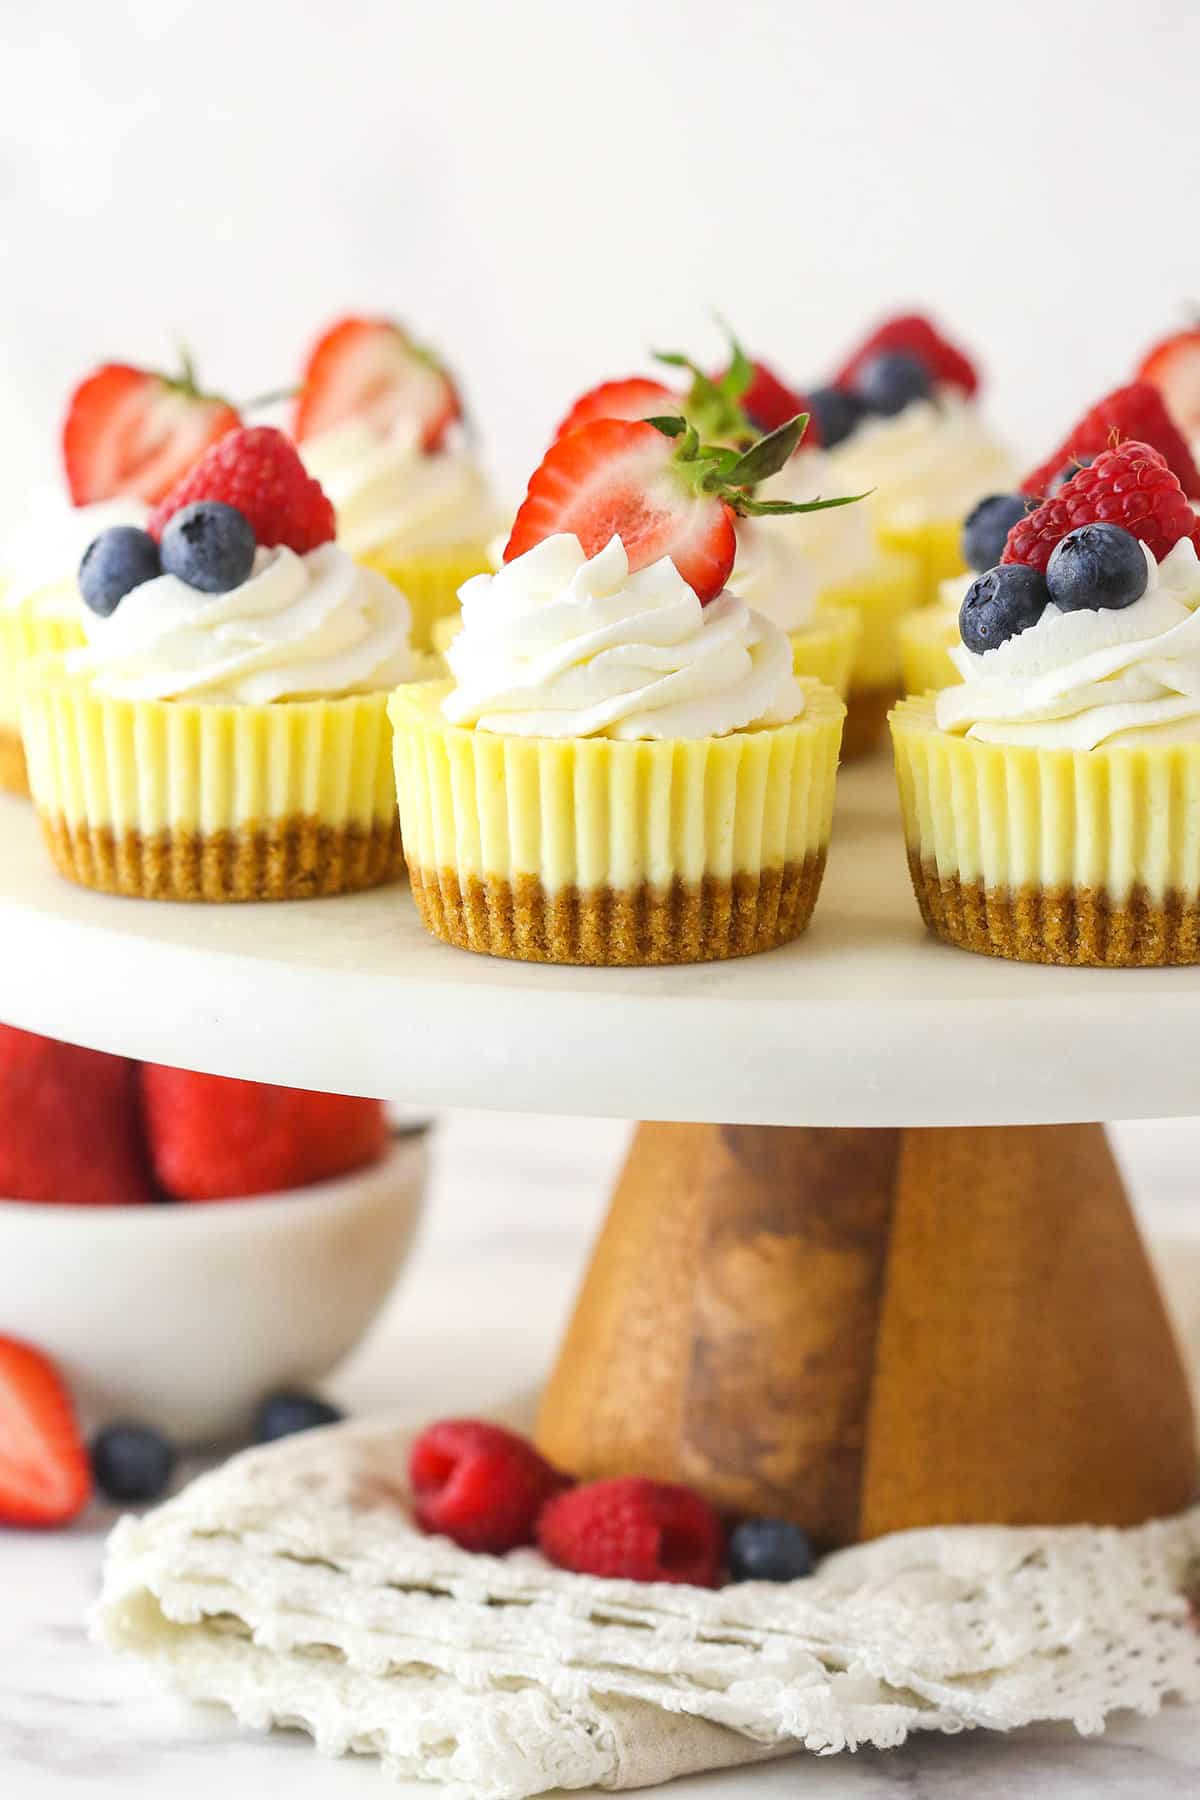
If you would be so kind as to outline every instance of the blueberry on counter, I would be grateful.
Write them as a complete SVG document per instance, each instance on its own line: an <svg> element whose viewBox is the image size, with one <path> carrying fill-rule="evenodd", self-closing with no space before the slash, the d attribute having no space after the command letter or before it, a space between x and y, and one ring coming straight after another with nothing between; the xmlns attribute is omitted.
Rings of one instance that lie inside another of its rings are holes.
<svg viewBox="0 0 1200 1800"><path fill-rule="evenodd" d="M80 565L78 579L82 599L94 613L106 617L112 614L122 599L133 589L157 577L161 572L159 546L148 532L134 526L120 525L109 528L98 535L86 549Z"/></svg>
<svg viewBox="0 0 1200 1800"><path fill-rule="evenodd" d="M1129 532L1113 523L1086 524L1068 533L1056 546L1047 565L1046 580L1051 600L1063 611L1090 610L1118 610L1131 605L1145 593L1148 582L1148 568L1141 543Z"/></svg>
<svg viewBox="0 0 1200 1800"><path fill-rule="evenodd" d="M853 385L855 394L867 412L888 417L900 414L911 402L928 397L931 391L931 382L927 368L921 361L905 352L881 352L868 359L859 370Z"/></svg>
<svg viewBox="0 0 1200 1800"><path fill-rule="evenodd" d="M980 500L965 519L962 536L962 555L969 568L985 572L999 564L1012 526L1025 516L1034 503L1021 494L992 494Z"/></svg>
<svg viewBox="0 0 1200 1800"><path fill-rule="evenodd" d="M110 1500L120 1503L145 1503L157 1499L165 1492L175 1467L176 1453L171 1443L152 1428L121 1421L109 1426L100 1432L91 1444L90 1455L94 1479L99 1490Z"/></svg>
<svg viewBox="0 0 1200 1800"><path fill-rule="evenodd" d="M806 1534L794 1524L780 1519L757 1518L744 1521L735 1528L730 1538L727 1559L731 1581L760 1581L787 1582L809 1576L815 1563L813 1548Z"/></svg>
<svg viewBox="0 0 1200 1800"><path fill-rule="evenodd" d="M863 415L864 408L858 397L851 390L822 385L806 393L806 403L819 428L821 445L831 450L848 436Z"/></svg>
<svg viewBox="0 0 1200 1800"><path fill-rule="evenodd" d="M977 576L967 591L959 615L960 636L966 648L976 653L990 651L1037 623L1051 598L1046 580L1038 570L1023 564L1012 563L993 568Z"/></svg>
<svg viewBox="0 0 1200 1800"><path fill-rule="evenodd" d="M255 1417L253 1433L256 1442L270 1442L306 1430L339 1422L344 1416L340 1409L316 1396L296 1391L285 1391L268 1397L260 1406Z"/></svg>
<svg viewBox="0 0 1200 1800"><path fill-rule="evenodd" d="M227 592L244 583L253 568L256 544L253 528L243 513L224 502L200 500L183 507L171 517L162 534L161 556L163 569L199 591L211 594Z"/></svg>

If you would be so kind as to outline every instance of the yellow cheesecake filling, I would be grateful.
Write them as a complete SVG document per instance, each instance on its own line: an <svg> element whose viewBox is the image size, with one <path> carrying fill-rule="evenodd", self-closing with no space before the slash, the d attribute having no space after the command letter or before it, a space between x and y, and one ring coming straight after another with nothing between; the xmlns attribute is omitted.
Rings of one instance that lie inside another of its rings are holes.
<svg viewBox="0 0 1200 1800"><path fill-rule="evenodd" d="M852 666L850 689L897 689L899 678L898 626L904 617L923 602L918 563L905 552L894 552L881 555L873 567L850 580L824 589L820 596L820 608L836 607L850 610L857 617L860 628Z"/></svg>
<svg viewBox="0 0 1200 1800"><path fill-rule="evenodd" d="M487 542L480 540L465 543L441 552L429 552L400 559L378 552L359 553L356 560L384 575L407 596L411 609L411 641L415 651L443 650L446 642L435 639L435 631L440 621L447 620L457 623L459 612L458 590L468 579L491 569Z"/></svg>
<svg viewBox="0 0 1200 1800"><path fill-rule="evenodd" d="M59 653L82 646L85 640L82 624L68 614L40 610L33 599L16 606L5 606L0 595L0 724L15 728L18 720L18 670L29 658L49 653Z"/></svg>
<svg viewBox="0 0 1200 1800"><path fill-rule="evenodd" d="M203 833L263 827L273 821L304 817L329 826L387 821L395 808L385 692L323 700L281 701L259 705L116 699L97 693L87 676L68 674L61 657L42 657L26 665L22 676L20 717L34 799L43 814L67 822L147 835L166 830Z"/></svg>
<svg viewBox="0 0 1200 1800"><path fill-rule="evenodd" d="M898 631L903 692L910 695L918 695L958 684L963 678L952 660L951 651L960 645L957 612L940 604L921 609L902 620Z"/></svg>
<svg viewBox="0 0 1200 1800"><path fill-rule="evenodd" d="M793 667L795 675L817 680L843 698L847 695L863 629L860 615L848 606L818 605L811 624L789 635L793 653Z"/></svg>
<svg viewBox="0 0 1200 1800"><path fill-rule="evenodd" d="M1172 896L1200 896L1200 741L1104 747L1086 750L990 744L938 730L932 699L908 699L894 709L892 730L905 834L911 857L940 880L980 884L987 893L1017 894L1026 889L1087 891L1120 905L1138 894L1161 906Z"/></svg>
<svg viewBox="0 0 1200 1800"><path fill-rule="evenodd" d="M838 697L815 682L804 680L805 712L791 724L748 729L719 738L621 741L600 737L556 740L510 736L449 725L440 713L447 683L418 684L398 689L390 701L401 824L410 866L454 872L460 880L536 876L546 891L657 888L799 864L826 847L831 830L836 769L844 708Z"/></svg>

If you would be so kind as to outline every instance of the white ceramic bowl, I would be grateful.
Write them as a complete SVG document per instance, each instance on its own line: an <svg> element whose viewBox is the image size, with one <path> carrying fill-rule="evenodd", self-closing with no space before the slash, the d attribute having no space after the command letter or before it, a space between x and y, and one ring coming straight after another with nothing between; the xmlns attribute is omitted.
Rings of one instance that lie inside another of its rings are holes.
<svg viewBox="0 0 1200 1800"><path fill-rule="evenodd" d="M107 1208L0 1202L0 1332L35 1342L60 1365L89 1428L120 1417L151 1423L185 1445L206 1445L244 1434L257 1402L282 1386L309 1385L328 1373L362 1337L385 1301L413 1240L423 1198L427 1138L420 1135L395 1140L379 1162L362 1172L304 1190L234 1201Z"/></svg>

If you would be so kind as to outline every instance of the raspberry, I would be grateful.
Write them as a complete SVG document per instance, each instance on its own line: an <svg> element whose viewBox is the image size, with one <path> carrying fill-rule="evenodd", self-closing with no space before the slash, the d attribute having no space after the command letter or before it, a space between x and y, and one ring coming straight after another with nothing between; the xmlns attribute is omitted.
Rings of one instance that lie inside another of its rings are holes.
<svg viewBox="0 0 1200 1800"><path fill-rule="evenodd" d="M415 1518L424 1531L445 1536L466 1550L498 1554L535 1541L538 1519L546 1503L562 1490L567 1481L523 1438L499 1426L472 1420L445 1420L424 1430L410 1450L409 1475L415 1498Z"/></svg>
<svg viewBox="0 0 1200 1800"><path fill-rule="evenodd" d="M711 1587L718 1583L724 1559L724 1534L719 1518L709 1503L687 1488L639 1478L620 1478L592 1482L553 1499L543 1511L538 1529L538 1543L548 1559L559 1566L580 1573L645 1582L669 1582Z"/></svg>
<svg viewBox="0 0 1200 1800"><path fill-rule="evenodd" d="M1027 476L1021 485L1024 494L1044 496L1057 476L1075 461L1092 457L1129 439L1150 445L1162 455L1189 498L1200 498L1200 474L1187 443L1173 420L1158 389L1148 381L1136 381L1106 395L1083 416L1052 456Z"/></svg>
<svg viewBox="0 0 1200 1800"><path fill-rule="evenodd" d="M321 487L307 472L287 435L272 427L249 427L230 432L212 447L154 510L149 523L150 534L158 540L173 513L198 500L220 501L239 509L251 523L259 546L285 545L302 555L335 538L334 508Z"/></svg>
<svg viewBox="0 0 1200 1800"><path fill-rule="evenodd" d="M1045 572L1054 548L1068 532L1081 525L1103 522L1119 525L1145 544L1156 560L1161 560L1179 541L1200 531L1196 515L1162 455L1151 446L1134 440L1097 457L1092 465L1081 469L1059 492L1011 528L1001 562L1025 564Z"/></svg>

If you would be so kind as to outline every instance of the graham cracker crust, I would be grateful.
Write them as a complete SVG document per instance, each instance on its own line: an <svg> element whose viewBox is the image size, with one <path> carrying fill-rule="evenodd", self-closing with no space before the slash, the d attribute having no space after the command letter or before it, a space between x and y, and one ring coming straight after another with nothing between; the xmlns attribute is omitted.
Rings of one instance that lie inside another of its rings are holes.
<svg viewBox="0 0 1200 1800"><path fill-rule="evenodd" d="M669 965L732 958L769 950L797 937L810 921L824 870L823 850L799 863L753 875L735 875L731 881L706 878L698 885L675 881L665 891L644 884L637 889L580 891L573 887L549 894L538 877L470 879L464 889L455 871L409 870L412 892L424 923L433 935L464 950L522 961L595 966Z"/></svg>
<svg viewBox="0 0 1200 1800"><path fill-rule="evenodd" d="M866 755L878 749L883 739L889 713L900 697L900 689L894 685L889 687L852 688L846 698L847 711L841 745L841 761L846 761Z"/></svg>
<svg viewBox="0 0 1200 1800"><path fill-rule="evenodd" d="M0 726L0 790L27 797L30 793L25 756L21 736L18 730L9 726Z"/></svg>
<svg viewBox="0 0 1200 1800"><path fill-rule="evenodd" d="M39 819L53 860L61 875L87 888L118 895L163 900L220 902L306 899L361 891L401 878L404 867L398 820L376 822L369 830L356 823L334 828L313 818L293 817L260 829L206 833L166 830L147 836L131 830L117 835L108 827L73 826L43 813Z"/></svg>
<svg viewBox="0 0 1200 1800"><path fill-rule="evenodd" d="M1159 902L1138 887L1121 905L1114 905L1104 893L1088 888L1023 888L1015 894L986 889L981 881L963 882L957 877L943 878L910 850L909 869L925 926L938 938L974 952L1007 959L1062 966L1125 967L1179 966L1200 963L1200 899L1174 894Z"/></svg>

